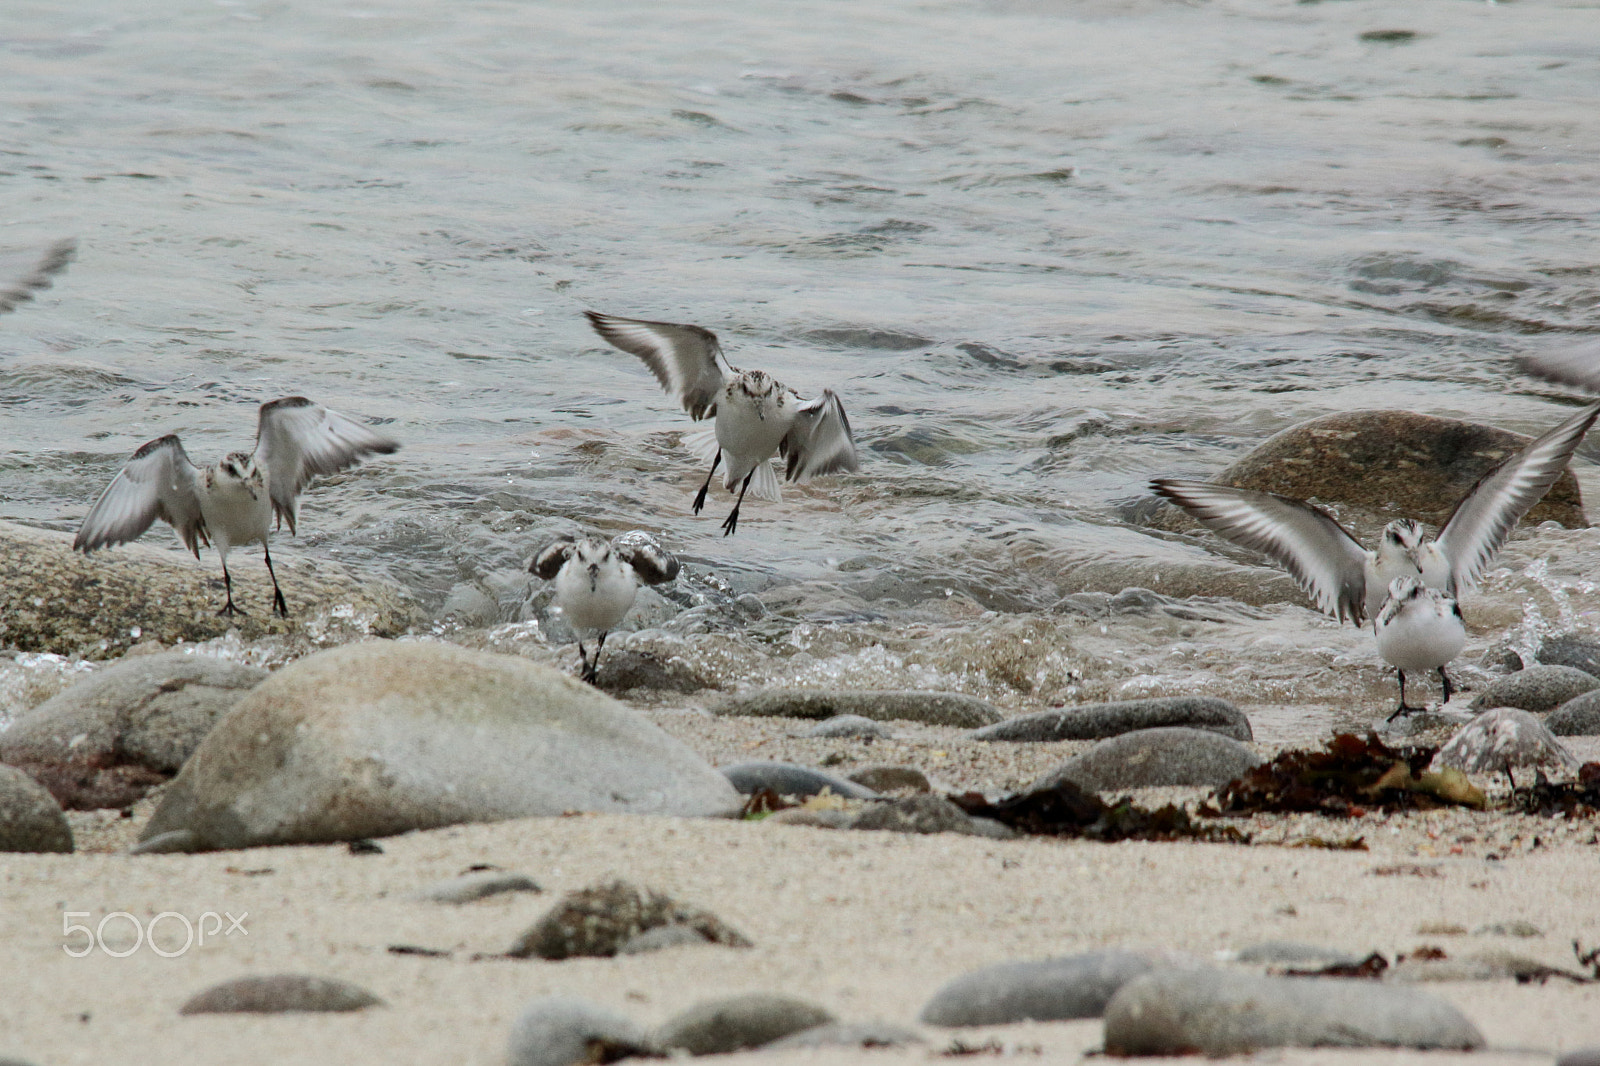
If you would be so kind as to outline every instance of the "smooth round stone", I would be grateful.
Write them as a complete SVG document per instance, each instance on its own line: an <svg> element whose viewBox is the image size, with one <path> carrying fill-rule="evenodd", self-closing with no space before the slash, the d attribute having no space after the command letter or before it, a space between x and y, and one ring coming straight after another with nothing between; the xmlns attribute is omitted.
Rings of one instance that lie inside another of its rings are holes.
<svg viewBox="0 0 1600 1066"><path fill-rule="evenodd" d="M831 1023L809 1028L764 1045L765 1049L773 1051L833 1047L853 1047L872 1048L897 1047L924 1042L920 1034L907 1028L884 1022L867 1022L863 1023Z"/></svg>
<svg viewBox="0 0 1600 1066"><path fill-rule="evenodd" d="M665 1023L656 1034L656 1042L665 1049L686 1051L692 1055L718 1054L765 1046L786 1036L836 1021L831 1013L810 1003L784 996L755 993L697 1005Z"/></svg>
<svg viewBox="0 0 1600 1066"><path fill-rule="evenodd" d="M1568 700L1546 717L1544 724L1555 736L1587 736L1600 735L1600 689L1595 689Z"/></svg>
<svg viewBox="0 0 1600 1066"><path fill-rule="evenodd" d="M879 721L900 720L975 729L1001 720L1004 716L992 704L964 694L947 692L811 689L768 689L731 697L713 709L720 715L824 719L847 714Z"/></svg>
<svg viewBox="0 0 1600 1066"><path fill-rule="evenodd" d="M702 757L626 706L547 666L516 658L435 643L370 641L318 653L284 667L248 694L207 736L164 793L141 839L187 828L201 849L355 840L463 823L584 811L695 816L725 815L740 809L738 793Z"/></svg>
<svg viewBox="0 0 1600 1066"><path fill-rule="evenodd" d="M533 880L524 875L498 869L471 872L424 886L411 893L409 898L422 902L461 904L508 892L524 892L537 893L542 890Z"/></svg>
<svg viewBox="0 0 1600 1066"><path fill-rule="evenodd" d="M1051 788L1066 780L1088 792L1151 787L1189 786L1218 787L1243 776L1264 760L1238 741L1207 730L1180 728L1159 728L1127 733L1104 741L1065 762L1030 785L1027 791Z"/></svg>
<svg viewBox="0 0 1600 1066"><path fill-rule="evenodd" d="M0 765L0 852L69 853L74 850L74 840L70 826L60 806L50 792L24 772L14 767Z"/></svg>
<svg viewBox="0 0 1600 1066"><path fill-rule="evenodd" d="M710 942L703 934L690 926L674 924L648 929L630 938L618 948L617 955L629 955L644 954L674 947L704 945Z"/></svg>
<svg viewBox="0 0 1600 1066"><path fill-rule="evenodd" d="M213 986L190 998L179 1010L179 1014L230 1013L345 1012L381 1004L382 1000L356 985L342 980L295 974L242 977Z"/></svg>
<svg viewBox="0 0 1600 1066"><path fill-rule="evenodd" d="M886 793L900 791L931 792L933 788L931 781L920 769L908 766L875 766L862 768L847 775L849 780L880 793Z"/></svg>
<svg viewBox="0 0 1600 1066"><path fill-rule="evenodd" d="M1167 727L1203 728L1240 741L1249 741L1254 737L1247 717L1228 701L1208 697L1168 697L1081 705L1016 717L975 731L971 739L982 741L1046 741L1100 739L1140 730Z"/></svg>
<svg viewBox="0 0 1600 1066"><path fill-rule="evenodd" d="M784 762L754 761L722 767L721 771L738 792L747 795L769 789L781 796L807 797L821 793L825 789L840 797L851 799L877 799L879 794L869 788L817 769Z"/></svg>
<svg viewBox="0 0 1600 1066"><path fill-rule="evenodd" d="M1505 706L1532 712L1549 711L1586 692L1600 688L1600 679L1585 671L1569 666L1536 664L1494 680L1473 699L1471 706L1475 711Z"/></svg>
<svg viewBox="0 0 1600 1066"><path fill-rule="evenodd" d="M569 893L513 943L507 954L516 958L538 957L552 961L583 956L609 957L618 954L622 947L644 932L663 926L685 926L709 942L735 947L750 947L752 942L709 912L680 903L665 894L619 880Z"/></svg>
<svg viewBox="0 0 1600 1066"><path fill-rule="evenodd" d="M0 761L21 767L48 787L64 807L76 810L127 806L176 774L214 726L242 697L270 675L265 670L203 655L169 652L124 659L101 669L20 717L0 735Z"/></svg>
<svg viewBox="0 0 1600 1066"><path fill-rule="evenodd" d="M1037 961L1001 963L964 974L942 985L918 1015L918 1020L931 1026L962 1027L1008 1024L1025 1021L1052 1021L1099 1017L1116 991L1129 981L1153 970L1154 962L1142 955L1119 951L1105 951Z"/></svg>
<svg viewBox="0 0 1600 1066"><path fill-rule="evenodd" d="M1473 1050L1484 1046L1484 1037L1455 1006L1411 988L1355 980L1269 977L1210 969L1157 971L1130 981L1115 994L1105 1009L1104 1048L1110 1055L1237 1055L1275 1047L1390 1047Z"/></svg>
<svg viewBox="0 0 1600 1066"><path fill-rule="evenodd" d="M1523 768L1559 771L1577 769L1579 762L1538 718L1523 710L1502 707L1486 711L1476 717L1440 748L1433 761L1435 767L1456 769L1468 773L1501 773Z"/></svg>
<svg viewBox="0 0 1600 1066"><path fill-rule="evenodd" d="M646 1031L620 1014L575 998L549 997L531 1002L516 1019L507 1043L506 1066L566 1066L610 1062L634 1056L649 1057L658 1054Z"/></svg>
<svg viewBox="0 0 1600 1066"><path fill-rule="evenodd" d="M1234 957L1236 962L1275 965L1306 966L1324 967L1331 966L1352 966L1360 964L1366 957L1322 946L1289 941L1275 940L1255 944L1239 950Z"/></svg>
<svg viewBox="0 0 1600 1066"><path fill-rule="evenodd" d="M1535 657L1539 663L1566 666L1582 670L1600 679L1600 642L1574 634L1561 634L1545 638L1542 642Z"/></svg>
<svg viewBox="0 0 1600 1066"><path fill-rule="evenodd" d="M977 824L985 820L973 818L949 800L932 794L921 794L872 804L855 815L847 825L852 829L924 834L952 832L968 835L997 836L994 830L981 827ZM1014 837L1014 833L999 824L990 822L994 826L1005 831L1005 838Z"/></svg>
<svg viewBox="0 0 1600 1066"><path fill-rule="evenodd" d="M883 723L863 716L851 714L840 714L825 720L806 733L807 737L824 738L850 738L857 737L890 738L893 734Z"/></svg>

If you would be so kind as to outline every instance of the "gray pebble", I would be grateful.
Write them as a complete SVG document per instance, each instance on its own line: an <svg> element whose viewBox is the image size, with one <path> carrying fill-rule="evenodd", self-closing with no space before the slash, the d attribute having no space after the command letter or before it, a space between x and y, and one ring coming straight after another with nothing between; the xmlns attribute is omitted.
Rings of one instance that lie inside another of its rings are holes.
<svg viewBox="0 0 1600 1066"><path fill-rule="evenodd" d="M768 788L780 795L805 797L815 795L827 789L837 796L854 799L875 799L879 795L871 789L820 770L791 763L762 761L754 761L719 768L738 792L748 795Z"/></svg>
<svg viewBox="0 0 1600 1066"><path fill-rule="evenodd" d="M971 739L982 741L1044 741L1101 739L1139 730L1163 727L1189 727L1206 729L1240 741L1251 741L1252 731L1246 716L1228 701L1207 697L1168 697L1081 705L1016 717L975 731Z"/></svg>
<svg viewBox="0 0 1600 1066"><path fill-rule="evenodd" d="M1144 729L1109 739L1070 759L1029 786L1028 791L1053 787L1066 780L1089 792L1151 787L1186 786L1219 787L1244 775L1264 760L1240 742L1207 730L1179 728Z"/></svg>
<svg viewBox="0 0 1600 1066"><path fill-rule="evenodd" d="M1152 970L1154 964L1147 956L1121 951L1105 951L1037 961L1002 963L966 973L942 985L920 1012L918 1020L926 1024L950 1027L963 1027L1008 1024L1024 1021L1056 1021L1100 1016L1113 995L1125 983Z"/></svg>
<svg viewBox="0 0 1600 1066"><path fill-rule="evenodd" d="M1452 1005L1413 989L1369 982L1334 979L1268 977L1209 969L1156 971L1128 982L1112 998L1105 1011L1104 1044L1107 1053L1118 1056L1200 1054L1214 1057L1241 1054L1272 1047L1386 1047L1475 1049L1484 1046L1484 1036Z"/></svg>
<svg viewBox="0 0 1600 1066"><path fill-rule="evenodd" d="M1565 702L1547 716L1544 725L1556 736L1587 736L1600 735L1600 688L1581 694Z"/></svg>
<svg viewBox="0 0 1600 1066"><path fill-rule="evenodd" d="M514 1023L507 1045L506 1066L566 1066L614 1061L634 1055L647 1056L658 1054L646 1032L630 1020L616 1013L575 998L549 997L529 1003Z"/></svg>
<svg viewBox="0 0 1600 1066"><path fill-rule="evenodd" d="M656 1043L667 1049L682 1049L692 1055L720 1054L764 1046L783 1037L835 1021L830 1012L811 1004L785 996L754 993L697 1005L665 1023L656 1035Z"/></svg>
<svg viewBox="0 0 1600 1066"><path fill-rule="evenodd" d="M1547 637L1541 644L1535 656L1539 663L1566 666L1582 670L1600 679L1600 642L1569 633Z"/></svg>
<svg viewBox="0 0 1600 1066"><path fill-rule="evenodd" d="M910 1029L884 1022L830 1023L802 1030L763 1046L769 1051L833 1047L862 1047L866 1048L897 1047L924 1042L921 1035Z"/></svg>
<svg viewBox="0 0 1600 1066"><path fill-rule="evenodd" d="M692 926L674 924L654 927L633 936L618 948L617 955L629 955L644 954L678 946L705 945L709 943L706 937Z"/></svg>
<svg viewBox="0 0 1600 1066"><path fill-rule="evenodd" d="M976 728L999 721L1004 717L994 706L982 700L959 693L943 692L824 689L768 689L732 697L713 709L720 715L770 716L815 719L824 719L843 714L856 715L879 721L901 720L965 728Z"/></svg>
<svg viewBox="0 0 1600 1066"><path fill-rule="evenodd" d="M840 714L827 719L811 729L805 735L809 737L824 738L866 737L881 738L890 738L894 734L883 724L873 719L851 714Z"/></svg>
<svg viewBox="0 0 1600 1066"><path fill-rule="evenodd" d="M1494 680L1474 698L1470 707L1479 710L1501 707L1511 707L1532 712L1547 712L1583 693L1600 687L1600 678L1570 666L1536 664Z"/></svg>
<svg viewBox="0 0 1600 1066"><path fill-rule="evenodd" d="M980 828L976 823L987 820L975 819L943 796L920 794L868 805L854 816L847 825L852 829L926 834L949 832L971 835L995 836L994 831ZM1005 839L1015 835L1007 829ZM1001 830L1007 828L994 822Z"/></svg>
<svg viewBox="0 0 1600 1066"><path fill-rule="evenodd" d="M382 1000L356 985L342 980L297 974L241 977L215 985L193 996L180 1007L179 1014L228 1013L344 1012L382 1004Z"/></svg>
<svg viewBox="0 0 1600 1066"><path fill-rule="evenodd" d="M0 765L0 852L69 853L74 850L73 834L63 811L52 794L23 771L11 766Z"/></svg>
<svg viewBox="0 0 1600 1066"><path fill-rule="evenodd" d="M933 787L931 782L921 770L908 766L872 766L854 771L847 775L849 780L880 793L901 791L922 792L931 792Z"/></svg>
<svg viewBox="0 0 1600 1066"><path fill-rule="evenodd" d="M461 904L508 892L541 892L540 887L531 879L524 875L501 870L485 870L471 872L424 886L411 893L409 898L416 901Z"/></svg>

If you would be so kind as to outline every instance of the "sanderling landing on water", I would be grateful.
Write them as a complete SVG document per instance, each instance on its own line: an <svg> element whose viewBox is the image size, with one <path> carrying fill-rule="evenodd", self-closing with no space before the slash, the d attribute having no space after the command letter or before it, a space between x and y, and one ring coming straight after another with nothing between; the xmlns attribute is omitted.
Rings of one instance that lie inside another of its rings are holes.
<svg viewBox="0 0 1600 1066"><path fill-rule="evenodd" d="M529 569L541 579L555 581L555 600L570 625L579 632L580 680L591 683L596 680L598 664L607 635L622 620L634 602L640 582L653 585L672 581L681 569L676 557L662 549L653 537L641 531L631 531L608 541L599 536L563 537L551 542L536 555ZM584 632L598 633L598 643L591 661L581 639Z"/></svg>
<svg viewBox="0 0 1600 1066"><path fill-rule="evenodd" d="M281 398L260 406L255 452L233 452L212 466L197 468L186 454L177 435L167 434L140 447L89 511L73 545L85 553L137 539L159 518L169 523L198 560L202 543L215 545L222 562L227 600L219 614L245 614L234 605L226 559L232 547L259 541L274 587L274 610L287 618L288 606L277 581L267 545L274 516L296 533L298 496L314 476L341 472L369 454L396 452L399 442L301 396Z"/></svg>
<svg viewBox="0 0 1600 1066"><path fill-rule="evenodd" d="M20 304L34 298L35 292L50 287L53 276L65 268L75 254L76 242L70 238L53 242L42 248L0 250L0 315L13 310Z"/></svg>
<svg viewBox="0 0 1600 1066"><path fill-rule="evenodd" d="M693 503L693 513L702 511L711 481L720 464L726 464L725 486L731 493L738 485L738 500L722 526L725 536L734 533L746 491L760 499L779 500L782 492L770 459L777 454L785 459L785 480L802 485L815 476L860 469L849 422L838 396L829 388L809 402L759 369L741 371L726 362L714 333L699 326L630 319L585 311L594 329L610 344L643 360L666 390L681 402L694 420L714 417L714 432L685 441L712 465Z"/></svg>
<svg viewBox="0 0 1600 1066"><path fill-rule="evenodd" d="M1437 670L1443 689L1443 702L1448 703L1454 691L1444 667L1462 651L1467 634L1458 605L1453 597L1426 586L1416 577L1403 576L1394 579L1374 623L1377 647L1380 655L1397 670L1400 692L1399 706L1388 720L1422 709L1408 705L1405 699L1406 672Z"/></svg>
<svg viewBox="0 0 1600 1066"><path fill-rule="evenodd" d="M1165 477L1151 481L1152 489L1225 538L1264 553L1286 568L1321 611L1358 624L1379 614L1395 578L1408 575L1452 598L1476 583L1513 528L1555 482L1600 411L1600 403L1588 405L1482 476L1457 504L1436 540L1428 537L1420 524L1411 520L1392 521L1384 530L1376 550L1367 552L1326 510L1282 495Z"/></svg>

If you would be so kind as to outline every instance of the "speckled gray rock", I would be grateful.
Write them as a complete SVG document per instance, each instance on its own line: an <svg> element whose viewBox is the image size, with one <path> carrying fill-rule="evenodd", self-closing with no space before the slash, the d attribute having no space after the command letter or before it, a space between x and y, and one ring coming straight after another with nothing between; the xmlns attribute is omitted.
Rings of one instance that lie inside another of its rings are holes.
<svg viewBox="0 0 1600 1066"><path fill-rule="evenodd" d="M1595 689L1568 700L1547 716L1543 724L1556 736L1585 736L1600 735L1600 689Z"/></svg>
<svg viewBox="0 0 1600 1066"><path fill-rule="evenodd" d="M977 728L1003 719L1000 711L985 701L958 693L943 692L809 689L769 689L731 697L713 709L720 715L824 719L844 714L855 715L878 721L909 721L963 728Z"/></svg>
<svg viewBox="0 0 1600 1066"><path fill-rule="evenodd" d="M1167 727L1201 728L1241 741L1249 742L1253 735L1247 717L1228 701L1210 697L1169 697L1072 706L1017 717L974 731L972 739L982 741L1046 741L1100 739L1140 730Z"/></svg>
<svg viewBox="0 0 1600 1066"><path fill-rule="evenodd" d="M1242 776L1264 760L1239 742L1207 730L1164 728L1137 731L1108 739L1070 759L1029 786L1029 790L1053 787L1063 781L1070 781L1088 792L1150 787L1183 786L1218 787Z"/></svg>
<svg viewBox="0 0 1600 1066"><path fill-rule="evenodd" d="M751 941L710 913L678 902L665 894L618 880L569 893L513 943L507 954L518 958L537 957L554 961L581 956L613 957L623 946L646 931L669 925L688 926L706 941L732 947L750 947Z"/></svg>
<svg viewBox="0 0 1600 1066"><path fill-rule="evenodd" d="M408 897L414 901L456 904L464 904L507 892L519 892L538 893L542 891L534 881L525 875L502 870L478 870L426 885L410 893Z"/></svg>
<svg viewBox="0 0 1600 1066"><path fill-rule="evenodd" d="M650 1056L658 1053L645 1030L621 1015L582 1000L562 997L548 997L531 1002L515 1020L507 1045L506 1066L575 1066L610 1062L634 1056Z"/></svg>
<svg viewBox="0 0 1600 1066"><path fill-rule="evenodd" d="M754 761L719 768L738 793L749 795L768 788L780 795L804 797L817 794L826 789L841 797L856 799L874 799L879 795L871 789L817 769L784 762Z"/></svg>
<svg viewBox="0 0 1600 1066"><path fill-rule="evenodd" d="M1354 954L1323 946L1290 941L1274 940L1251 945L1239 950L1233 957L1237 962L1296 967L1354 966L1362 962L1366 956Z"/></svg>
<svg viewBox="0 0 1600 1066"><path fill-rule="evenodd" d="M0 766L0 852L71 853L74 849L73 836L68 822L60 806L47 790L22 771L8 766Z"/></svg>
<svg viewBox="0 0 1600 1066"><path fill-rule="evenodd" d="M834 1047L854 1047L871 1048L900 1047L924 1042L920 1034L911 1029L883 1022L830 1023L803 1030L764 1045L764 1049L772 1051Z"/></svg>
<svg viewBox="0 0 1600 1066"><path fill-rule="evenodd" d="M46 786L66 809L125 807L142 797L149 789L175 775L217 721L268 675L267 671L209 656L172 652L125 659L105 667L20 717L0 737L0 761L21 767Z"/></svg>
<svg viewBox="0 0 1600 1066"><path fill-rule="evenodd" d="M850 829L925 834L947 832L1009 839L1015 833L993 820L975 819L945 797L929 794L920 794L867 805L846 824Z"/></svg>
<svg viewBox="0 0 1600 1066"><path fill-rule="evenodd" d="M908 766L870 766L856 770L847 775L849 780L880 793L901 791L920 792L931 792L933 787L928 777L919 768Z"/></svg>
<svg viewBox="0 0 1600 1066"><path fill-rule="evenodd" d="M825 720L807 732L806 736L820 738L854 738L858 737L887 738L894 734L881 722L854 714L839 714Z"/></svg>
<svg viewBox="0 0 1600 1066"><path fill-rule="evenodd" d="M1585 692L1600 688L1600 679L1582 670L1567 666L1536 664L1494 680L1474 698L1470 706L1477 711L1497 707L1511 707L1532 712L1549 711Z"/></svg>
<svg viewBox="0 0 1600 1066"><path fill-rule="evenodd" d="M1056 1021L1100 1016L1113 995L1123 984L1154 969L1154 963L1147 956L1121 951L1103 951L1038 961L1000 963L963 974L941 987L919 1013L919 1022L948 1027L962 1027L1009 1024L1024 1021Z"/></svg>
<svg viewBox="0 0 1600 1066"><path fill-rule="evenodd" d="M94 658L115 657L140 640L158 640L165 645L214 639L234 630L246 641L273 635L304 633L309 623L324 640L352 640L370 636L397 636L425 620L422 610L403 589L367 575L356 577L331 560L314 556L282 556L274 561L292 613L287 621L269 613L270 585L263 567L243 560L233 568L236 595L252 613L246 616L218 616L223 586L217 558L207 550L204 560L138 542L84 555L71 550L73 535L0 521L0 646Z"/></svg>
<svg viewBox="0 0 1600 1066"><path fill-rule="evenodd" d="M1556 738L1542 722L1527 711L1502 707L1492 709L1477 716L1441 747L1433 761L1434 768L1452 768L1469 773L1507 773L1513 776L1517 769L1540 769L1557 772L1576 769L1579 761Z"/></svg>
<svg viewBox="0 0 1600 1066"><path fill-rule="evenodd" d="M728 814L741 804L727 780L684 745L623 705L549 667L512 657L423 642L368 642L322 652L288 665L250 693L209 735L166 790L141 839L184 828L195 832L197 847L210 849L359 839L453 824L562 813L573 810L699 816Z"/></svg>
<svg viewBox="0 0 1600 1066"><path fill-rule="evenodd" d="M1537 662L1550 665L1560 665L1580 669L1600 679L1600 642L1574 633L1549 636L1543 640L1535 656Z"/></svg>
<svg viewBox="0 0 1600 1066"><path fill-rule="evenodd" d="M1235 1055L1273 1047L1398 1047L1472 1050L1484 1046L1483 1036L1454 1006L1414 989L1360 981L1313 978L1285 978L1203 969L1157 971L1130 981L1113 996L1105 1011L1104 1047L1111 1055Z"/></svg>
<svg viewBox="0 0 1600 1066"><path fill-rule="evenodd" d="M755 993L700 1004L666 1022L656 1034L655 1041L661 1047L674 1050L681 1049L692 1055L720 1054L764 1046L783 1037L836 1021L829 1012L810 1003L784 996Z"/></svg>
<svg viewBox="0 0 1600 1066"><path fill-rule="evenodd" d="M627 692L639 689L687 694L722 687L718 679L701 671L681 656L654 647L607 644L605 662L597 680L598 687L610 692ZM652 590L640 589L641 593Z"/></svg>
<svg viewBox="0 0 1600 1066"><path fill-rule="evenodd" d="M1277 493L1297 499L1342 505L1341 520L1366 543L1387 520L1409 516L1439 527L1482 474L1527 445L1533 438L1485 425L1397 410L1367 410L1331 414L1282 430L1209 480L1223 485ZM1577 479L1565 470L1547 494L1523 519L1530 526L1552 519L1572 529L1587 526ZM1160 522L1168 528L1195 528L1193 521L1172 506Z"/></svg>
<svg viewBox="0 0 1600 1066"><path fill-rule="evenodd" d="M193 996L181 1006L178 1013L186 1015L212 1013L345 1012L382 1004L382 1000L356 985L342 980L297 974L279 974L262 976L246 976L215 985Z"/></svg>

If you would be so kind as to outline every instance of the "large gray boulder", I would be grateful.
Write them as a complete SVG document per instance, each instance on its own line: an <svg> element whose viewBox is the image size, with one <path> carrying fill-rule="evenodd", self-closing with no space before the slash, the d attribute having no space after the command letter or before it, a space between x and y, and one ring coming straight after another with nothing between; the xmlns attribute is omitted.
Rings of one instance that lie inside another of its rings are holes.
<svg viewBox="0 0 1600 1066"><path fill-rule="evenodd" d="M726 815L739 810L740 798L722 775L684 745L610 698L551 668L520 659L432 643L368 642L319 653L284 668L249 694L208 736L166 791L141 840L181 831L190 850L360 839L440 826L578 811L656 813L689 816Z"/></svg>
<svg viewBox="0 0 1600 1066"><path fill-rule="evenodd" d="M1028 787L1030 791L1054 786L1068 780L1087 792L1153 787L1186 786L1219 787L1244 775L1264 760L1238 741L1209 730L1172 727L1140 730L1111 738L1066 761Z"/></svg>
<svg viewBox="0 0 1600 1066"><path fill-rule="evenodd" d="M267 677L268 671L207 656L175 652L131 658L109 665L18 718L0 737L0 761L20 768L47 787L62 806L71 809L125 807L176 773L212 727L244 694Z"/></svg>
<svg viewBox="0 0 1600 1066"><path fill-rule="evenodd" d="M202 549L203 561L147 543L132 543L86 555L72 551L73 535L0 521L0 646L92 658L116 657L140 640L158 640L165 644L206 641L236 630L243 639L304 634L310 622L322 639L399 635L425 619L418 605L398 586L351 573L330 559L282 553L273 561L293 614L286 620L269 613L270 587L264 569L245 552L233 568L236 598L252 613L242 616L218 616L223 596L221 569L214 552Z"/></svg>
<svg viewBox="0 0 1600 1066"><path fill-rule="evenodd" d="M1454 1006L1410 988L1352 980L1271 977L1200 969L1158 971L1129 981L1112 998L1105 1010L1104 1045L1108 1055L1203 1055L1214 1057L1243 1054L1270 1047L1392 1047L1469 1050L1484 1046L1484 1037Z"/></svg>

